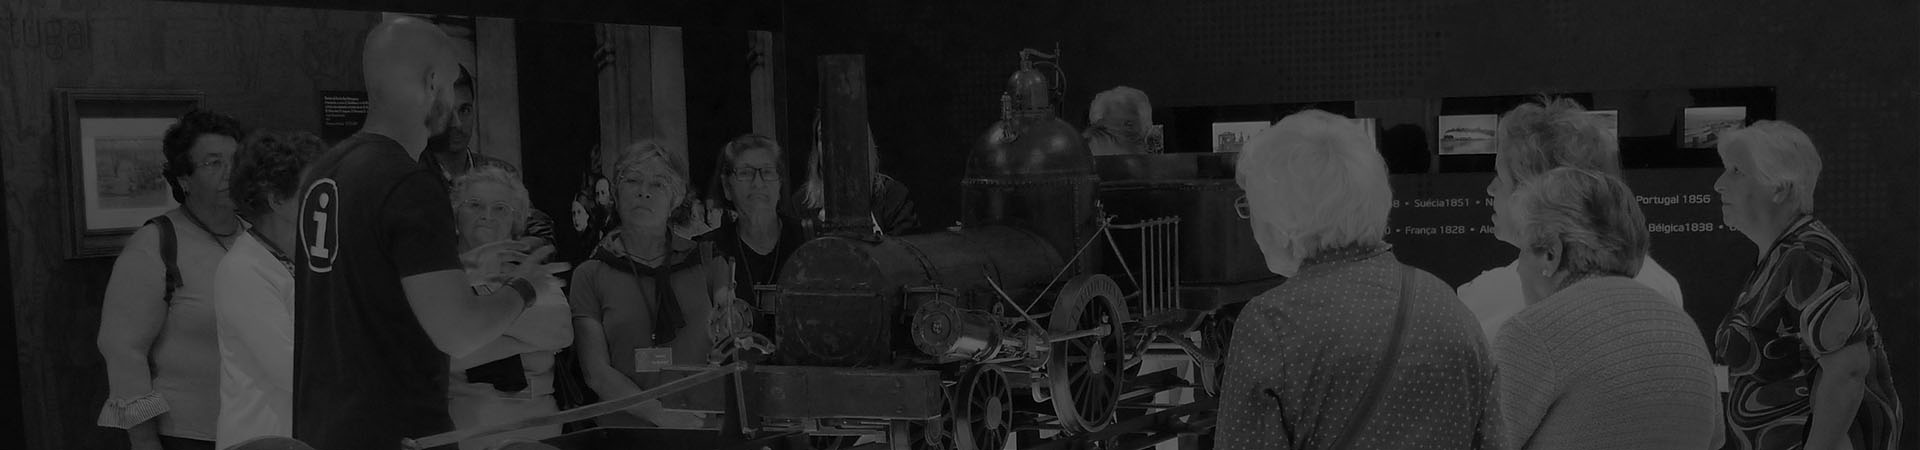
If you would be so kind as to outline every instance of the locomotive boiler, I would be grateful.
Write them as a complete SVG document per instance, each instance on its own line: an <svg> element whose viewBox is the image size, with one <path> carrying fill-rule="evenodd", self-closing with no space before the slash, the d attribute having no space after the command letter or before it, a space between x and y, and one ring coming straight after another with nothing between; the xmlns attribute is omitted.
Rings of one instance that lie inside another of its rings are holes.
<svg viewBox="0 0 1920 450"><path fill-rule="evenodd" d="M868 152L863 75L858 57L821 57L822 173L826 183L823 235L799 247L780 270L777 289L759 294L757 306L774 320L773 353L741 374L726 399L715 385L662 399L669 408L707 411L740 410L743 431L796 432L816 437L880 436L895 449L1000 449L1017 430L1041 447L1114 440L1116 436L1208 415L1213 405L1205 399L1175 406L1153 399L1169 389L1200 389L1170 371L1134 375L1150 350L1187 356L1207 369L1197 374L1208 388L1215 384L1222 339L1196 339L1220 304L1251 297L1238 281L1217 286L1183 286L1181 269L1181 209L1154 205L1182 203L1153 197L1140 202L1138 192L1187 192L1191 189L1108 169L1125 182L1105 183L1078 131L1056 115L1049 97L1049 81L1022 54L1022 67L1008 79L999 118L970 148L966 161L959 226L942 231L900 236L880 234L870 214L872 159ZM1124 225L1100 207L1102 198L1126 201ZM1207 213L1233 221L1231 206ZM691 376L708 367L669 368ZM1178 425L1190 433L1207 425Z"/></svg>
<svg viewBox="0 0 1920 450"><path fill-rule="evenodd" d="M867 133L863 63L857 54L821 57L821 172L827 181L822 236L801 245L781 268L777 287L753 294L755 307L773 317L774 331L769 359L748 363L723 347L736 340L763 347L765 337L743 330L715 330L717 365L667 366L670 382L644 392L510 424L446 433L407 443L415 449L542 424L555 424L613 413L656 398L669 409L724 413L722 431L717 437L689 430L591 428L546 441L563 449L625 448L643 441L671 448L760 448L777 440L810 435L812 448L840 448L852 438L878 437L895 450L999 450L1018 431L1024 448L1065 450L1118 445L1134 448L1210 429L1215 402L1203 396L1166 399L1173 391L1204 392L1216 386L1232 307L1279 282L1245 261L1258 261L1245 220L1233 217L1232 155L1140 155L1094 158L1077 132L1053 111L1048 78L1035 69L1026 50L1002 97L1001 116L971 147L966 159L959 227L903 237L880 234L870 213L872 163ZM1190 358L1198 384L1172 370L1137 374L1150 353Z"/></svg>
<svg viewBox="0 0 1920 450"><path fill-rule="evenodd" d="M962 189L961 226L946 231L904 236L880 236L864 223L868 183L859 182L870 172L857 98L839 98L855 108L824 107L827 128L823 167L829 180L857 180L829 190L828 221L846 221L834 231L803 245L781 270L779 295L773 305L777 364L797 367L866 369L871 382L875 371L895 370L898 378L939 376L944 392L922 392L923 397L946 397L946 408L933 417L893 413L911 408L874 400L870 411L838 411L847 419L930 420L916 438L922 442L945 441L960 448L1000 448L1014 425L1015 389L1021 389L1020 402L1047 405L1065 432L1091 432L1111 421L1123 381L1120 374L1127 355L1121 340L1127 318L1117 284L1094 271L1096 257L1082 251L1099 226L1095 202L1099 182L1090 153L1075 129L1054 115L1047 93L1048 80L1030 66L1010 77L1000 119L969 153ZM836 133L835 125L853 129Z"/></svg>

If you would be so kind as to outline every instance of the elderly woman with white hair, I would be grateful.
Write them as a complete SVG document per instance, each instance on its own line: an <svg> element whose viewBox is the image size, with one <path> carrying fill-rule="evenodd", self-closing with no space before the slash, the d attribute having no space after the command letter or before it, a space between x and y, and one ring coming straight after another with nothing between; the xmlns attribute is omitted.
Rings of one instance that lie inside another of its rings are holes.
<svg viewBox="0 0 1920 450"><path fill-rule="evenodd" d="M1517 269L1528 306L1509 320L1494 343L1507 448L1515 449L1707 449L1721 429L1716 426L1717 389L1704 338L1688 314L1658 292L1630 277L1639 272L1649 241L1645 220L1634 195L1617 176L1590 170L1559 167L1535 178L1516 190L1510 215L1520 247Z"/></svg>
<svg viewBox="0 0 1920 450"><path fill-rule="evenodd" d="M1082 134L1094 156L1149 153L1149 142L1152 135L1152 109L1148 98L1144 92L1127 86L1119 86L1096 94L1089 108L1089 125Z"/></svg>
<svg viewBox="0 0 1920 450"><path fill-rule="evenodd" d="M557 285L538 293L537 299L503 335L470 354L450 360L449 413L457 429L500 424L558 411L554 395L555 355L573 342L571 311ZM478 166L453 179L450 195L458 228L459 249L469 277L476 290L499 290L498 275L511 272L513 250L506 250L515 239L526 238L527 222L533 211L526 188L516 175L499 166ZM485 449L489 443L502 438L543 439L561 434L558 425L529 428L489 438L459 443L462 449Z"/></svg>
<svg viewBox="0 0 1920 450"><path fill-rule="evenodd" d="M1384 160L1366 141L1365 132L1344 117L1316 110L1293 114L1250 140L1241 154L1235 178L1246 193L1242 217L1247 217L1271 271L1291 278L1286 283L1251 300L1240 315L1232 338L1220 400L1218 440L1224 449L1417 448L1451 449L1486 448L1497 442L1491 362L1473 317L1435 276L1399 263L1384 240L1391 200Z"/></svg>
<svg viewBox="0 0 1920 450"><path fill-rule="evenodd" d="M1495 164L1496 175L1485 190L1492 200L1493 215L1491 219L1496 239L1515 247L1523 246L1513 217L1512 194L1517 187L1550 170L1561 167L1585 169L1617 176L1621 173L1617 142L1601 123L1571 99L1542 99L1538 102L1521 105L1502 116L1497 132ZM1478 317L1488 341L1495 341L1503 323L1526 306L1516 262L1487 271L1457 289L1460 300ZM1658 292L1676 305L1683 304L1679 282L1645 252L1639 271L1628 275Z"/></svg>
<svg viewBox="0 0 1920 450"><path fill-rule="evenodd" d="M1726 404L1726 418L1737 449L1816 448L1875 450L1899 448L1901 412L1863 271L1832 231L1812 216L1815 189L1821 168L1820 158L1808 135L1786 122L1761 121L1750 127L1721 134L1718 149L1725 170L1713 186L1720 195L1724 223L1747 237L1759 250L1759 260L1735 304L1717 330L1715 346L1729 368L1731 395Z"/></svg>

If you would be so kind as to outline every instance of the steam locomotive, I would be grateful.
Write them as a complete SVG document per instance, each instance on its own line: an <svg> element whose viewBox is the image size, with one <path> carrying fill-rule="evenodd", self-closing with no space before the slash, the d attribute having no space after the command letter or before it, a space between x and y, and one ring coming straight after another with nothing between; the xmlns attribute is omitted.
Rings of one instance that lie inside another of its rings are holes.
<svg viewBox="0 0 1920 450"><path fill-rule="evenodd" d="M1023 55L1022 68L1009 79L1000 118L969 153L962 188L961 225L943 232L883 237L867 226L867 182L828 185L827 221L844 225L801 246L781 269L778 289L764 294L758 307L774 313L776 350L770 362L753 366L737 386L747 429L797 431L816 436L882 436L894 448L1000 449L1015 431L1048 431L1054 436L1095 436L1117 420L1123 400L1149 398L1158 390L1129 383L1146 354L1156 348L1186 355L1207 369L1199 373L1207 389L1215 385L1230 321L1220 307L1243 301L1278 282L1265 273L1245 222L1233 214L1232 158L1209 155L1148 155L1093 158L1076 129L1054 115L1047 79ZM827 181L872 171L863 143L826 143L822 162ZM823 89L825 124L864 131L864 100L860 94ZM710 391L667 398L668 407L713 410L721 399ZM858 84L858 77L838 83L823 69L823 83Z"/></svg>

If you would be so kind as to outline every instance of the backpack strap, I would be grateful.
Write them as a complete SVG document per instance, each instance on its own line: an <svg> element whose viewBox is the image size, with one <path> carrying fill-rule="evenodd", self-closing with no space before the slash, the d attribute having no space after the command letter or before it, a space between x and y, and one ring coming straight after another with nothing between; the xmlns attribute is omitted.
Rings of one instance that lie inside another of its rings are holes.
<svg viewBox="0 0 1920 450"><path fill-rule="evenodd" d="M177 263L177 236L172 220L167 216L163 214L150 219L146 223L150 225L157 225L160 233L160 255L165 268L165 301L170 304L173 299L174 292L184 284Z"/></svg>

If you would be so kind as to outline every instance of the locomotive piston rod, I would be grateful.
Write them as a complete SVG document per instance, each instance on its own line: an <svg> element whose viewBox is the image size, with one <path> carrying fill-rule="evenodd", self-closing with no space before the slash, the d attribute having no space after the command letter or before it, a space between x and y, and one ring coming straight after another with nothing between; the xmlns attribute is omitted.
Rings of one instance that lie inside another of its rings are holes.
<svg viewBox="0 0 1920 450"><path fill-rule="evenodd" d="M1000 319L990 313L964 310L945 300L934 300L923 304L916 311L912 328L915 343L922 351L931 356L961 358L977 361L1003 360L1017 358L1032 362L1031 366L1042 364L1053 344L1084 338L1109 336L1112 332L1109 326L1059 333L1055 333L1019 328L1016 322Z"/></svg>
<svg viewBox="0 0 1920 450"><path fill-rule="evenodd" d="M1044 358L1050 342L1025 330L1008 330L1008 323L987 312L963 310L945 299L926 302L916 310L912 325L912 333L915 344L923 353L938 357L962 358L977 361L1016 359L1037 360Z"/></svg>

